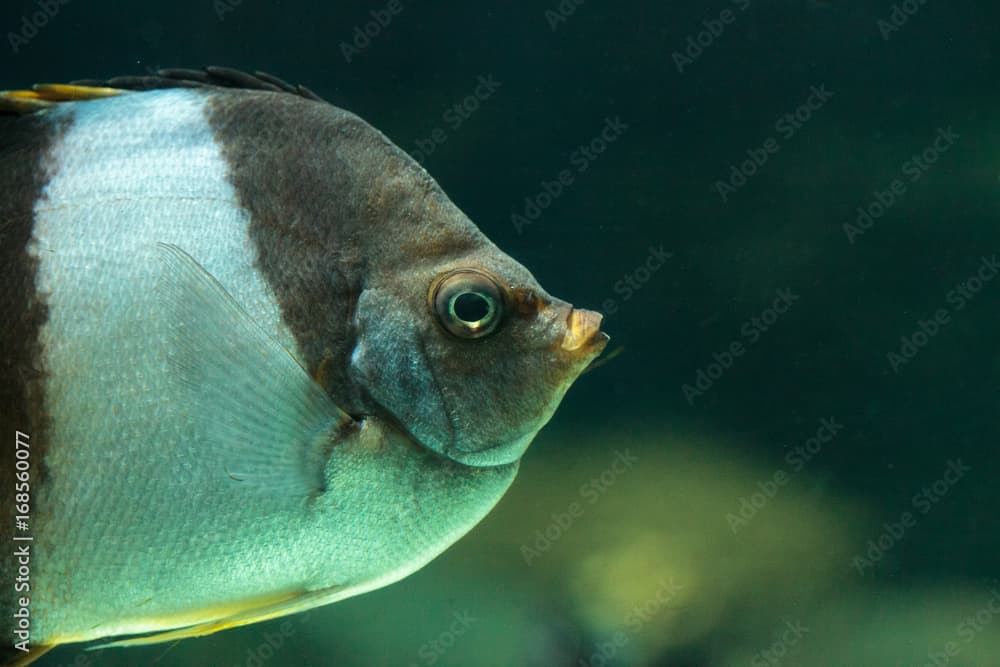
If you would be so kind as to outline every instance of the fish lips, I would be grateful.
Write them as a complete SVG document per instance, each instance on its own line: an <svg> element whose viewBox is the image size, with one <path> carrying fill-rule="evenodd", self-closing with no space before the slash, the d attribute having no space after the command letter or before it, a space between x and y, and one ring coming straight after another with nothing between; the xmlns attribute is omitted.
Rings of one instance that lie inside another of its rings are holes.
<svg viewBox="0 0 1000 667"><path fill-rule="evenodd" d="M567 318L567 331L560 344L561 349L567 353L588 357L587 363L600 354L610 340L610 336L601 330L602 314L595 311L573 308Z"/></svg>

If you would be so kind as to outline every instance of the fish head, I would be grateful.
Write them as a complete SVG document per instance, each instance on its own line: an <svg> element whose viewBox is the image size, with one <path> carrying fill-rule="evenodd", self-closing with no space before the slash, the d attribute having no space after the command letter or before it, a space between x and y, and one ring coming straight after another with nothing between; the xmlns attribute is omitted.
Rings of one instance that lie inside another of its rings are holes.
<svg viewBox="0 0 1000 667"><path fill-rule="evenodd" d="M551 417L570 385L604 348L610 338L600 330L602 314L581 309L548 294L528 270L483 238L458 256L449 256L395 272L394 279L363 291L357 303L357 342L350 365L356 382L421 445L464 465L480 467L504 465L518 461L535 435Z"/></svg>

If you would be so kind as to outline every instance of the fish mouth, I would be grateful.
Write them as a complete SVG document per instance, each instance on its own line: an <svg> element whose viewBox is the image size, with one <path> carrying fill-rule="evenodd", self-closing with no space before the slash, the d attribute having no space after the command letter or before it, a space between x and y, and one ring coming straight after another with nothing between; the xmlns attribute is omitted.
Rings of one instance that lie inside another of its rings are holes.
<svg viewBox="0 0 1000 667"><path fill-rule="evenodd" d="M580 356L596 356L605 348L610 339L609 335L600 330L600 326L604 315L595 311L573 308L567 317L567 330L561 342L560 347L564 352Z"/></svg>

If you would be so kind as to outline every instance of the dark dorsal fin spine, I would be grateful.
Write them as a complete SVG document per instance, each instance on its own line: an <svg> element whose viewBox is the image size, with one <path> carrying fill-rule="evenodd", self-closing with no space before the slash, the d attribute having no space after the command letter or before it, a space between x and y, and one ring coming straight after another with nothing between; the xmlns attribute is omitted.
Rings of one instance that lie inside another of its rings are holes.
<svg viewBox="0 0 1000 667"><path fill-rule="evenodd" d="M70 82L74 85L115 88L133 91L186 87L219 87L252 90L262 90L292 94L315 101L324 101L310 89L300 85L296 86L266 72L256 71L252 74L231 68L214 66L210 66L201 70L177 68L158 70L154 75L130 76L123 76L102 80L90 79Z"/></svg>

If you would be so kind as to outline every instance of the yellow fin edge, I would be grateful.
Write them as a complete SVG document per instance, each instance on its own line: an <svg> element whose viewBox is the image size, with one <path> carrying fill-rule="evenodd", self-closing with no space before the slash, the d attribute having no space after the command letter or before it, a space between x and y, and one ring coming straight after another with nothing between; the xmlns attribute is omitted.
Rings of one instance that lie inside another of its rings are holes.
<svg viewBox="0 0 1000 667"><path fill-rule="evenodd" d="M80 86L68 84L37 84L29 90L22 90L0 91L0 112L11 112L21 114L31 113L51 107L61 102L80 101L98 99L116 96L129 92L115 88Z"/></svg>
<svg viewBox="0 0 1000 667"><path fill-rule="evenodd" d="M224 615L215 610L206 610L208 619L196 624L150 635L119 640L90 647L86 650L96 650L115 647L142 646L209 635L224 630L264 621L309 609L323 603L325 599L340 591L343 587L335 586L330 588L245 601L240 607ZM164 624L177 621L163 619Z"/></svg>

